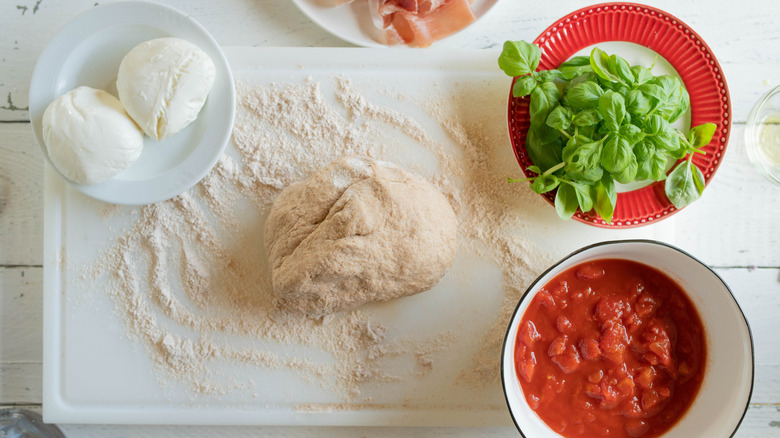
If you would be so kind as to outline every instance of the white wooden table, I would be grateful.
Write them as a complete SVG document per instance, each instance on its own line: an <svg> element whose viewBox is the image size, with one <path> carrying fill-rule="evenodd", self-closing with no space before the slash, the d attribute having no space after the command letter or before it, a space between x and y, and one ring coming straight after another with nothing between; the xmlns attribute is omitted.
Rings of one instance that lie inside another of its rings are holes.
<svg viewBox="0 0 780 438"><path fill-rule="evenodd" d="M780 4L777 0L687 1L664 0L648 2L684 20L708 42L721 63L731 91L734 127L722 167L701 200L677 215L676 243L711 266L730 284L752 327L755 342L756 380L751 406L737 437L780 437L780 188L762 179L747 160L743 147L744 124L751 106L764 93L780 82ZM27 109L30 76L39 54L58 29L69 19L96 4L94 0L6 0L0 6L0 405L40 410L42 395L42 288L43 206L42 195L44 160L31 133ZM208 29L222 46L349 46L312 23L288 0L167 0L169 4L190 15ZM198 427L65 425L61 427L69 437L140 436L278 436L287 437L518 436L514 428L320 428L272 427L210 428ZM592 2L569 0L548 1L502 0L485 18L467 30L437 45L443 48L497 48L507 39L532 39L557 18Z"/></svg>

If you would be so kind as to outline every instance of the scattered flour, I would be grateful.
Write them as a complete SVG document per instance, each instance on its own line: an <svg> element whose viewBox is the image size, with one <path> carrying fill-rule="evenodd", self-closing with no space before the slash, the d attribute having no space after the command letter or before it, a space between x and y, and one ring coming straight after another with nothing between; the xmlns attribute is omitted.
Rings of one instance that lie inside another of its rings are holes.
<svg viewBox="0 0 780 438"><path fill-rule="evenodd" d="M445 145L411 117L370 102L347 77L335 77L335 105L324 98L321 83L311 79L299 84L238 85L238 112L232 138L236 148L224 156L198 186L172 200L132 210L134 223L89 269L93 281L109 279L111 293L128 326L130 337L147 346L160 371L160 383L182 382L197 394L227 394L235 390L262 391L253 380L224 375L224 363L278 370L292 370L306 381L316 382L340 395L346 404L300 406L301 410L362 409L374 396L360 392L366 383L396 382L403 379L421 379L436 372L436 355L453 349L465 336L446 329L409 339L390 336L396 328L375 323L369 313L360 309L316 319L287 311L274 300L262 245L263 222L276 195L287 185L305 178L321 167L345 154L391 160L393 141L379 142L375 139L388 131L412 140L435 157L439 168L430 178L448 198L458 217L459 248L498 265L503 273L504 300L489 330L481 335L479 351L456 379L460 384L484 386L498 384L500 348L512 309L527 286L552 260L527 242L518 230L516 211L541 205L539 197L523 187L507 185L504 172L516 172L516 163L505 163L507 143L503 130L497 133L488 106L496 103L480 95L479 90L439 99L396 96L396 100L415 103L439 124L449 140ZM327 353L325 361L311 358L306 354L277 354L263 347L268 344L298 346ZM401 360L406 364L406 373L389 373L384 363ZM112 206L99 210L104 219L118 213ZM415 163L398 163L413 168Z"/></svg>

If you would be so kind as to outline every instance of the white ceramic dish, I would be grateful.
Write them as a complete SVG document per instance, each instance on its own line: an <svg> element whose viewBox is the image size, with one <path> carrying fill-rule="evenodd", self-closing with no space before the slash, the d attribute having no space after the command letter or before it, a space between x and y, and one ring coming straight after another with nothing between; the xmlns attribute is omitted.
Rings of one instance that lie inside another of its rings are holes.
<svg viewBox="0 0 780 438"><path fill-rule="evenodd" d="M116 77L119 64L126 53L136 45L150 39L173 36L187 40L198 46L212 57L217 70L215 83L204 106L196 120L173 137L163 141L155 141L145 136L143 154L133 165L105 183L90 185L70 184L88 196L110 203L136 205L154 203L171 198L189 189L204 177L221 155L231 134L235 110L235 94L232 73L225 57L217 43L202 26L181 12L169 7L149 2L129 1L104 4L90 9L67 23L50 42L39 59L32 76L29 103L32 129L45 157L50 160L42 137L41 122L43 113L51 101L70 90L83 85L105 90L116 96Z"/></svg>
<svg viewBox="0 0 780 438"><path fill-rule="evenodd" d="M749 159L763 176L774 183L780 185L780 85L765 94L755 105L749 114L745 131L745 146Z"/></svg>
<svg viewBox="0 0 780 438"><path fill-rule="evenodd" d="M329 6L330 0L292 0L303 13L322 28L333 35L353 44L365 47L389 47L381 40L381 32L373 25L369 12L367 0L356 0L351 3L337 6ZM475 22L485 15L499 0L473 0L472 7L476 18Z"/></svg>
<svg viewBox="0 0 780 438"><path fill-rule="evenodd" d="M506 400L515 425L523 436L537 438L560 438L558 434L548 427L529 407L523 395L514 365L514 349L519 324L525 311L535 294L554 277L570 267L589 260L612 258L628 259L654 267L668 275L684 289L699 312L705 329L708 355L704 378L699 393L688 411L677 424L662 436L670 438L733 436L740 424L748 407L754 381L754 361L752 337L745 317L725 282L713 271L700 261L676 247L661 242L646 240L626 240L599 243L585 247L569 255L543 273L528 289L515 310L506 335L501 360L501 372Z"/></svg>

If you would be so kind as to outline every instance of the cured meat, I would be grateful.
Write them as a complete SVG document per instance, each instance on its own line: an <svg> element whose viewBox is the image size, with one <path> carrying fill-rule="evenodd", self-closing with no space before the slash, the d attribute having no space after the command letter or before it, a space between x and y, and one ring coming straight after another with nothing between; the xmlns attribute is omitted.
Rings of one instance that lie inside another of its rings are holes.
<svg viewBox="0 0 780 438"><path fill-rule="evenodd" d="M368 0L370 14L374 25L379 29L384 31L385 43L389 45L404 44L422 47L428 47L435 41L450 35L464 28L475 20L470 0Z"/></svg>
<svg viewBox="0 0 780 438"><path fill-rule="evenodd" d="M400 42L421 47L428 47L435 41L459 31L475 20L470 0L384 0L379 9L379 14L383 19L383 27L386 32L386 40L388 44Z"/></svg>

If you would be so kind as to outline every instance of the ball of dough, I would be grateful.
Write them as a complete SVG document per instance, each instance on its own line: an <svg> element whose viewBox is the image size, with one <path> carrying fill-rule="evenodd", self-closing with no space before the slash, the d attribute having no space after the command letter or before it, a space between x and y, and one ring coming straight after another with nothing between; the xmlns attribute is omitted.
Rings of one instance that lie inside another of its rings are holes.
<svg viewBox="0 0 780 438"><path fill-rule="evenodd" d="M177 133L196 119L207 98L215 79L216 71L213 61L205 52L190 42L176 38L159 38L142 43L133 48L124 58L119 67L117 79L117 87L119 98L129 114L138 124L146 135L156 140L165 139Z"/></svg>
<svg viewBox="0 0 780 438"><path fill-rule="evenodd" d="M456 217L448 201L437 188L419 176L413 175L391 164L363 158L348 157L338 160L323 168L305 181L293 184L283 190L274 202L265 225L264 241L270 262L273 289L278 298L289 308L313 315L321 315L353 308L362 304L411 295L430 289L440 280L453 262L457 250Z"/></svg>
<svg viewBox="0 0 780 438"><path fill-rule="evenodd" d="M106 181L131 165L141 154L143 147L143 133L125 111L118 99L104 91L83 86L75 89L57 98L48 106L43 115L42 122L43 139L51 162L68 179L81 184L94 184Z"/></svg>

